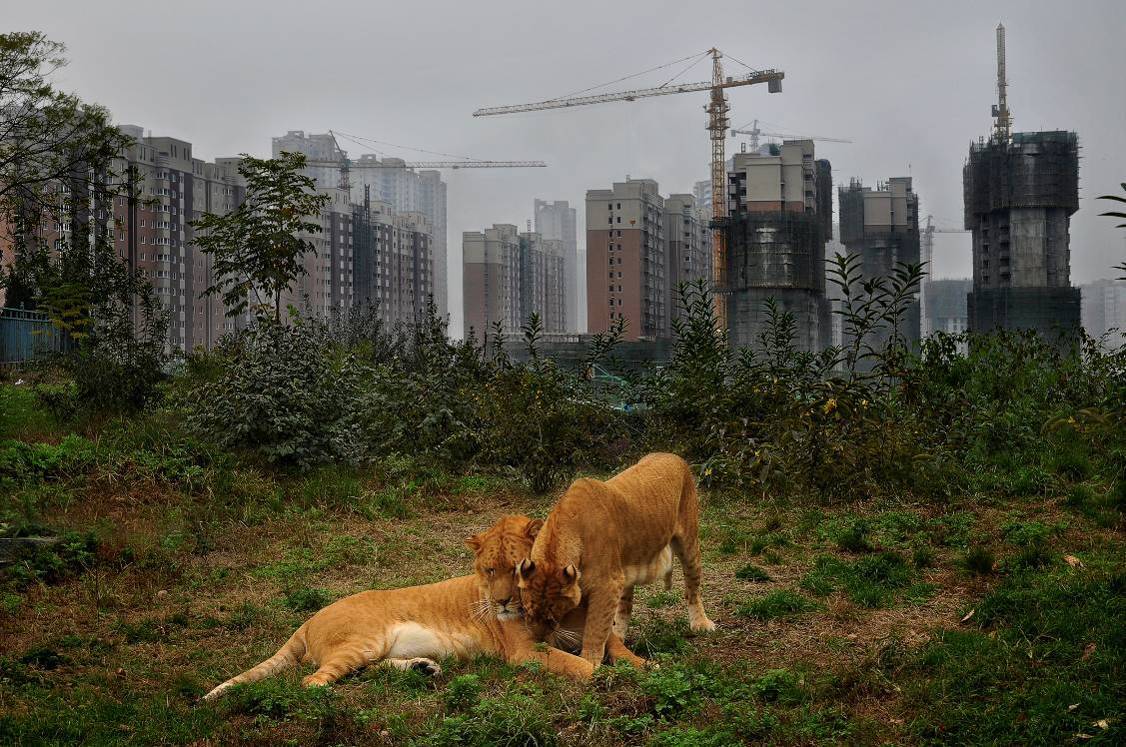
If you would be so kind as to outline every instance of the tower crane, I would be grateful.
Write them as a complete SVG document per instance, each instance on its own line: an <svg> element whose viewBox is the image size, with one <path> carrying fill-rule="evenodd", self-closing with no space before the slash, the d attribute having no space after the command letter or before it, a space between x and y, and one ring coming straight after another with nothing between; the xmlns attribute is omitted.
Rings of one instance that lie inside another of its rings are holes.
<svg viewBox="0 0 1126 747"><path fill-rule="evenodd" d="M396 158L394 162L378 161L356 163L349 159L346 152L340 146L336 132L330 130L336 152L336 158L332 160L306 160L306 167L338 167L340 172L339 188L350 192L350 171L355 168L398 169L418 168L423 169L464 169L499 168L542 168L548 165L541 160L515 161L470 159L423 161L404 161Z"/></svg>
<svg viewBox="0 0 1126 747"><path fill-rule="evenodd" d="M703 53L672 62L659 67L666 67L690 60L695 60L675 78L709 55L712 61L712 81L673 84L671 80L657 87L581 96L562 97L525 104L481 108L472 113L476 117L565 108L618 101L633 101L643 98L701 91L710 91L709 103L704 107L708 115L706 128L709 132L712 149L711 173L713 217L713 276L716 292L714 298L717 320L722 330L726 328L726 241L722 224L727 215L725 149L725 139L729 125L726 89L731 88L766 83L770 93L780 93L784 72L773 69L756 70L747 66L749 73L736 76L724 76L722 64L723 53L715 47Z"/></svg>
<svg viewBox="0 0 1126 747"><path fill-rule="evenodd" d="M927 311L926 285L930 276L934 249L934 234L939 233L970 233L969 230L934 226L934 216L927 214L921 233L920 252L922 261L926 272L920 284L919 294L920 302L920 315L922 320L924 336L930 333Z"/></svg>
<svg viewBox="0 0 1126 747"><path fill-rule="evenodd" d="M760 147L759 136L773 137L796 140L810 140L826 142L847 143L852 143L853 141L849 139L844 139L810 135L796 135L762 131L759 127L759 120L755 119L750 129L732 129L730 134L734 137L740 135L749 135L751 138L750 144L753 151L757 151Z"/></svg>

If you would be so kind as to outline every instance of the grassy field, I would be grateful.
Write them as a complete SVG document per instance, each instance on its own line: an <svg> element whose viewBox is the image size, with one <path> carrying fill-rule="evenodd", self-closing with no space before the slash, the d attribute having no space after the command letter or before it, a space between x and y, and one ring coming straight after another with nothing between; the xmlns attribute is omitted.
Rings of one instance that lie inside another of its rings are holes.
<svg viewBox="0 0 1126 747"><path fill-rule="evenodd" d="M201 465L159 421L106 426L67 436L36 412L27 396L9 386L0 388L0 404L9 416L0 425L0 537L49 533L63 539L0 569L0 744L310 744L537 745L810 743L1123 743L1126 576L1120 490L1091 479L1063 491L967 496L941 504L885 499L841 506L749 495L702 495L706 606L720 630L704 637L687 633L679 569L672 592L641 588L628 644L661 664L658 669L605 668L586 686L490 660L448 662L438 678L379 669L355 674L330 689L303 690L299 671L237 690L214 706L197 700L209 687L271 655L302 621L331 600L366 589L424 583L471 572L471 558L463 539L509 511L543 517L553 502L497 477L419 472L417 465L386 464L361 471L341 468L285 473L218 458Z"/></svg>

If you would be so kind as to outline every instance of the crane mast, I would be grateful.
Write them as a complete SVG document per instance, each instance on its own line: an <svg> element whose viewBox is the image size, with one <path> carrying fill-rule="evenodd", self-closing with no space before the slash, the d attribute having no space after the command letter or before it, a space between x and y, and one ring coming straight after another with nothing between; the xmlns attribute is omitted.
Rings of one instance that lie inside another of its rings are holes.
<svg viewBox="0 0 1126 747"><path fill-rule="evenodd" d="M1011 114L1007 105L1007 81L1005 43L1005 27L999 22L996 32L997 76L997 88L998 102L993 108L993 116L995 120L995 138L1001 142L1008 142L1011 128Z"/></svg>
<svg viewBox="0 0 1126 747"><path fill-rule="evenodd" d="M714 299L717 321L726 330L726 244L723 221L727 216L725 150L729 108L725 92L727 88L767 83L769 92L774 93L780 92L784 73L775 69L751 70L749 74L730 77L724 76L721 60L723 56L719 49L713 48L695 57L700 61L708 54L712 59L712 75L710 81L671 85L667 83L659 87L573 97L561 97L525 104L480 108L472 113L476 117L564 108L618 101L633 101L641 98L708 90L710 94L709 102L705 107L708 117L707 127L712 147L713 262Z"/></svg>
<svg viewBox="0 0 1126 747"><path fill-rule="evenodd" d="M722 55L718 49L711 48L713 65L712 86L709 103L706 108L708 115L708 126L712 147L711 175L713 224L713 263L714 303L718 326L722 330L727 330L726 288L726 270L727 250L726 237L722 223L727 216L725 146L729 109L723 85Z"/></svg>

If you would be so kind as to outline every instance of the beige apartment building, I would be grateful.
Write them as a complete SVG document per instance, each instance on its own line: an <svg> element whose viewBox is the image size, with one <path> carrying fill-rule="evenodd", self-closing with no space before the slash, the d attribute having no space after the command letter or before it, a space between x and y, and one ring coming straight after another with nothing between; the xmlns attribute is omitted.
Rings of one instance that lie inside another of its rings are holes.
<svg viewBox="0 0 1126 747"><path fill-rule="evenodd" d="M588 328L591 333L604 332L620 318L626 322L625 339L632 340L668 337L670 333L669 297L669 280L664 223L664 200L659 193L658 183L651 179L630 179L623 182L615 182L612 189L590 190L586 193L587 257L587 307Z"/></svg>
<svg viewBox="0 0 1126 747"><path fill-rule="evenodd" d="M510 224L495 224L481 231L463 233L463 278L464 324L466 338L475 337L480 341L492 334L497 323L505 336L519 334L521 319L520 274L520 241L517 226Z"/></svg>

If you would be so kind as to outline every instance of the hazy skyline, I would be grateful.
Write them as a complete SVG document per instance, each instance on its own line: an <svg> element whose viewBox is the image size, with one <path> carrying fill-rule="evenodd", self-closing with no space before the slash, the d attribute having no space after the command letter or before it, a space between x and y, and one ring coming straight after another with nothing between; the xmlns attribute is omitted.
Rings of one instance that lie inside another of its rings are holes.
<svg viewBox="0 0 1126 747"><path fill-rule="evenodd" d="M1080 133L1080 210L1072 217L1072 283L1110 276L1126 254L1126 241L1095 196L1120 192L1126 173L1125 3L1115 0L1075 2L817 3L619 3L417 2L412 3L199 1L181 6L136 1L16 3L4 0L5 30L39 30L67 45L70 65L57 76L59 86L110 108L115 120L193 142L195 156L209 160L242 152L269 156L271 138L293 129L322 133L330 128L393 143L483 158L546 160L549 169L448 170L451 333L461 331L460 233L497 223L523 225L533 217L533 199L567 200L578 209L582 246L585 191L633 176L655 178L664 194L688 191L709 173L703 92L555 111L473 119L474 108L546 99L606 82L716 46L753 67L774 67L786 72L783 94L770 95L760 86L729 91L734 126L758 118L795 132L853 139L853 144L818 143L818 156L830 159L836 184L859 176L869 185L892 176L912 175L922 206L942 228L962 228L961 170L970 142L988 134L995 95L994 28L1000 20L1008 30L1009 99L1016 130L1067 129ZM969 234L944 234L936 239L935 277L970 275ZM660 85L678 67L604 89ZM711 72L703 61L679 80L706 81ZM425 160L422 154L385 148L383 154ZM728 59L728 75L741 68Z"/></svg>

